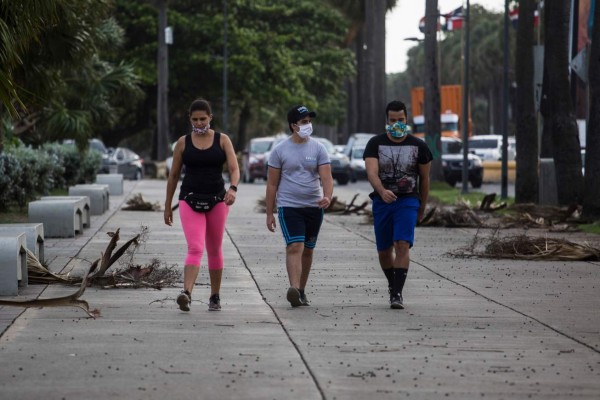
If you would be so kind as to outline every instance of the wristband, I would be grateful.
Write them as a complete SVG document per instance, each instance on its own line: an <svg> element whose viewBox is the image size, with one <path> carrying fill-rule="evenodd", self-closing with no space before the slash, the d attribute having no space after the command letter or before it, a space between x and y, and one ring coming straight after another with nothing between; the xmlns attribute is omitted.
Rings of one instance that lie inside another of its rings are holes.
<svg viewBox="0 0 600 400"><path fill-rule="evenodd" d="M237 191L237 186L233 185L230 185L229 189L234 190L236 193Z"/></svg>

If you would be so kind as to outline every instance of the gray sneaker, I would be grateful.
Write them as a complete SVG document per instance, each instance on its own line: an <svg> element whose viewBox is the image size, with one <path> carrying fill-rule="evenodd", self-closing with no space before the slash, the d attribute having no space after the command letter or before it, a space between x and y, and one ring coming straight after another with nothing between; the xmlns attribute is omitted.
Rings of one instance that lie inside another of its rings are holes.
<svg viewBox="0 0 600 400"><path fill-rule="evenodd" d="M301 306L308 306L310 305L307 299L307 297L305 293L301 293L300 298L301 304L302 302Z"/></svg>
<svg viewBox="0 0 600 400"><path fill-rule="evenodd" d="M295 288L291 287L290 287L287 292L287 299L290 303L292 307L297 307L303 305L301 301L300 294L299 290Z"/></svg>
<svg viewBox="0 0 600 400"><path fill-rule="evenodd" d="M393 309L404 309L403 303L403 299L401 294L397 294L395 295L391 295L390 300L390 307Z"/></svg>
<svg viewBox="0 0 600 400"><path fill-rule="evenodd" d="M210 296L209 301L209 311L221 311L220 300L219 294L214 294Z"/></svg>
<svg viewBox="0 0 600 400"><path fill-rule="evenodd" d="M191 294L187 291L183 290L185 291L181 291L180 295L178 296L176 301L179 306L180 310L185 311L190 311L190 307L189 306L191 302Z"/></svg>

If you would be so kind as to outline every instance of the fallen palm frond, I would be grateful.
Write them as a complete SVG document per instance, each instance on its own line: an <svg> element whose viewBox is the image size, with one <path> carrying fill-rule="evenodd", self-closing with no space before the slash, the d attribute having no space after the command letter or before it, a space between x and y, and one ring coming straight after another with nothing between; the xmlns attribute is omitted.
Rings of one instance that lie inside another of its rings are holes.
<svg viewBox="0 0 600 400"><path fill-rule="evenodd" d="M559 239L543 237L531 237L524 235L512 236L501 238L496 235L493 235L486 239L475 237L472 244L465 248L451 253L451 255L462 257L471 257L500 258L534 260L557 261L600 261L600 249L592 246L588 243L579 244L563 239ZM483 250L476 249L483 244Z"/></svg>
<svg viewBox="0 0 600 400"><path fill-rule="evenodd" d="M28 282L31 284L45 284L52 283L75 284L81 282L81 278L75 278L71 277L67 274L57 274L50 271L44 266L41 263L29 249L27 249Z"/></svg>
<svg viewBox="0 0 600 400"><path fill-rule="evenodd" d="M507 207L507 204L505 202L501 203L498 205L494 205L494 204L496 197L496 193L492 193L484 196L479 207L479 210L493 212Z"/></svg>
<svg viewBox="0 0 600 400"><path fill-rule="evenodd" d="M354 203L359 195L360 194L355 194L349 204L344 203L346 202L341 201L335 196L332 198L330 206L324 212L343 215L347 215L352 214L361 215L365 214L367 215L372 212L366 207L370 204L368 200L363 201L360 205L355 205Z"/></svg>
<svg viewBox="0 0 600 400"><path fill-rule="evenodd" d="M152 288L160 290L164 287L174 286L180 278L180 272L176 270L175 266L170 267L163 265L159 259L153 259L150 265L145 266L137 265L115 270L111 275L104 276L97 280L97 284L105 288Z"/></svg>
<svg viewBox="0 0 600 400"><path fill-rule="evenodd" d="M68 296L44 299L37 299L21 301L0 300L0 305L23 307L73 306L83 309L93 319L101 314L97 309L90 311L87 301L79 299L88 285L100 286L104 288L115 287L129 287L133 288L146 287L158 289L168 286L172 286L180 279L180 274L175 268L163 266L159 260L155 259L147 266L133 265L133 256L135 251L146 238L148 233L147 227L142 227L142 232L128 241L113 253L116 248L119 237L120 229L107 233L111 238L102 257L94 261L86 274L82 277L72 277L68 274L53 273L43 266L31 251L27 250L28 282L33 283L50 284L48 283L80 284L79 290L75 293ZM127 260L122 263L126 267L116 270L110 274L106 274L107 270L124 255Z"/></svg>
<svg viewBox="0 0 600 400"><path fill-rule="evenodd" d="M158 202L154 203L146 202L143 198L141 193L138 193L131 198L127 200L126 206L122 208L123 210L136 211L158 211L162 208Z"/></svg>
<svg viewBox="0 0 600 400"><path fill-rule="evenodd" d="M89 286L99 286L104 288L113 287L129 287L133 288L148 287L158 289L175 285L180 277L180 273L175 268L164 265L158 259L154 259L148 266L142 266L134 263L134 254L141 244L146 241L149 228L142 226L139 234L129 240L115 251L120 235L120 229L106 234L111 238L101 257L93 262L91 268L91 273L86 278ZM43 266L32 253L28 252L28 264L29 282L46 284L53 283L78 284L84 278L78 277L72 277L68 274L61 274L53 273ZM106 272L118 261L122 267L111 273Z"/></svg>
<svg viewBox="0 0 600 400"><path fill-rule="evenodd" d="M484 225L483 221L469 205L462 201L461 201L455 206L436 206L429 210L421 222L419 226L455 227L480 227Z"/></svg>
<svg viewBox="0 0 600 400"><path fill-rule="evenodd" d="M90 311L88 302L79 298L84 292L87 286L88 280L88 276L93 273L95 267L93 264L88 271L89 272L82 277L79 289L74 293L67 296L45 299L36 299L21 301L0 300L0 306L31 307L63 307L68 306L73 307L77 307L85 311L90 317L95 318L100 315L100 311L96 309Z"/></svg>
<svg viewBox="0 0 600 400"><path fill-rule="evenodd" d="M521 227L525 227L548 228L552 231L577 231L576 225L579 221L580 214L580 210L578 206L574 205L567 208L530 204L514 204L508 210L512 213L504 215L501 221L502 226L506 228Z"/></svg>
<svg viewBox="0 0 600 400"><path fill-rule="evenodd" d="M341 215L347 215L351 214L360 215L369 215L371 212L367 207L369 203L368 199L359 205L355 205L354 203L357 198L360 194L356 194L352 199L350 203L346 204L345 202L338 199L335 195L331 200L329 207L325 209L325 213L329 213ZM262 197L257 200L255 211L258 213L266 213L266 201L265 197Z"/></svg>

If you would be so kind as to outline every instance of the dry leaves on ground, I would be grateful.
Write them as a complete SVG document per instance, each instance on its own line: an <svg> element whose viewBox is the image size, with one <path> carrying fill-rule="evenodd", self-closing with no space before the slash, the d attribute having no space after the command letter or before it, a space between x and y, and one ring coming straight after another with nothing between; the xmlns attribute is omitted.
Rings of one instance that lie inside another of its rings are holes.
<svg viewBox="0 0 600 400"><path fill-rule="evenodd" d="M497 233L487 238L480 238L478 233L469 246L450 253L451 255L459 257L477 257L534 260L557 261L600 261L600 248L595 247L585 241L582 245L565 239L544 237L531 237L523 234L511 236L501 237Z"/></svg>

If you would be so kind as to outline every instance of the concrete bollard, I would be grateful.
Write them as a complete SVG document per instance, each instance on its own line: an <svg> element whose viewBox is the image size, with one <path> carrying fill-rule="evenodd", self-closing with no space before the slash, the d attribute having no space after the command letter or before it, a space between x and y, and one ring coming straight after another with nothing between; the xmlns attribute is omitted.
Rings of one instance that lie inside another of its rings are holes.
<svg viewBox="0 0 600 400"><path fill-rule="evenodd" d="M0 234L0 296L14 296L18 295L18 287L27 287L28 283L27 258L27 252L26 237L24 233L8 236Z"/></svg>
<svg viewBox="0 0 600 400"><path fill-rule="evenodd" d="M542 205L558 205L558 195L554 160L551 158L542 158L540 161L539 190L539 203Z"/></svg>
<svg viewBox="0 0 600 400"><path fill-rule="evenodd" d="M27 248L33 252L37 259L42 263L44 259L44 228L42 223L17 223L15 224L0 224L0 235L11 235L24 233L26 236Z"/></svg>
<svg viewBox="0 0 600 400"><path fill-rule="evenodd" d="M88 196L90 200L90 210L92 215L101 215L109 209L109 186L105 184L79 184L69 188L69 196Z"/></svg>
<svg viewBox="0 0 600 400"><path fill-rule="evenodd" d="M83 233L83 213L76 201L52 200L39 200L28 203L28 219L30 223L38 222L43 223L46 237L56 238L73 237L78 233Z"/></svg>
<svg viewBox="0 0 600 400"><path fill-rule="evenodd" d="M96 183L101 184L107 184L109 187L109 193L112 195L122 195L124 190L123 187L123 174L97 174L96 177Z"/></svg>
<svg viewBox="0 0 600 400"><path fill-rule="evenodd" d="M90 213L91 215L90 204L90 200L88 196L42 196L39 200L48 200L67 201L71 201L75 200L80 208L82 212L83 226L85 228L90 228L91 224L91 220Z"/></svg>

